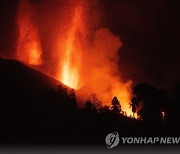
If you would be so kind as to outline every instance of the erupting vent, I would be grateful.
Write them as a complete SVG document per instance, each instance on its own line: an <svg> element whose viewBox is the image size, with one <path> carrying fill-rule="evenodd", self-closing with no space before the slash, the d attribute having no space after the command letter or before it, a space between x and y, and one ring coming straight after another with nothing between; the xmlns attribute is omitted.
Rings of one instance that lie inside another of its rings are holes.
<svg viewBox="0 0 180 154"><path fill-rule="evenodd" d="M131 96L131 89L132 81L123 82L120 73L118 66L119 57L118 52L122 45L122 43L119 37L112 34L110 30L106 28L96 28L100 26L100 11L93 11L98 4L94 1L82 0L77 1L67 0L61 5L61 10L58 15L54 15L54 19L50 19L50 15L46 17L46 20L52 21L52 29L51 29L53 37L51 38L47 36L50 48L45 52L41 50L41 46L45 45L40 42L40 35L42 37L38 30L38 23L34 21L38 15L36 7L33 7L33 4L25 0L21 0L19 7L18 19L17 19L19 35L17 53L17 59L23 62L34 65L40 65L48 69L43 72L52 76L71 88L81 91L81 96L77 96L79 100L86 100L91 93L96 93L103 105L110 105L113 97L116 96L119 100L122 107L122 110L126 112L128 116L132 115L131 109L129 108L129 104ZM51 68L55 73L53 74L49 73L49 68ZM44 26L48 27L45 23Z"/></svg>

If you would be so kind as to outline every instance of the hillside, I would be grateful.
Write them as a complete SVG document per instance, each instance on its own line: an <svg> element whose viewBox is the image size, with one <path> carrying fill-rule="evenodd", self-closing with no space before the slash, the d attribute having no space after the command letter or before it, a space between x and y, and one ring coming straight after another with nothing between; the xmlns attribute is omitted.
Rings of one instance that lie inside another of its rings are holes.
<svg viewBox="0 0 180 154"><path fill-rule="evenodd" d="M3 59L1 57L0 62L0 67L1 73L0 71L1 78L1 82L6 82L7 85L14 84L14 86L18 86L19 87L23 86L23 88L33 89L33 91L31 92L35 93L45 88L46 89L53 89L57 88L58 85L61 85L69 90L70 90L70 88L64 85L57 80L48 76L37 71L18 61L13 60Z"/></svg>
<svg viewBox="0 0 180 154"><path fill-rule="evenodd" d="M111 111L99 113L92 111L87 108L78 109L75 95L71 90L71 89L65 86L56 80L45 75L17 61L13 60L0 59L0 115L1 119L0 136L0 144L12 143L31 144L42 143L48 144L52 143L65 144L104 144L105 137L108 133L117 131L122 136L164 136L168 135L167 132L172 135L169 125L167 128L163 123L155 124L154 122L150 123L147 123L126 117L120 114L116 114ZM70 93L66 92L70 90Z"/></svg>

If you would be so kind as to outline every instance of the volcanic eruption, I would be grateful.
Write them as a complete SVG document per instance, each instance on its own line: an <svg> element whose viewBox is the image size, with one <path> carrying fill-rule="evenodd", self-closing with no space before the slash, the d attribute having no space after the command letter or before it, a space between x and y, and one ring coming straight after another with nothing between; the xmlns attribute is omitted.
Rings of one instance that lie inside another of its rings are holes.
<svg viewBox="0 0 180 154"><path fill-rule="evenodd" d="M68 0L64 1L61 7L62 10L59 12L59 16L54 17L55 25L52 29L52 36L50 43L50 48L46 54L40 47L44 45L40 42L37 24L34 20L34 16L39 16L34 12L35 7L27 1L21 0L19 6L18 20L19 38L17 50L17 59L23 62L33 65L41 65L46 69L43 69L43 73L47 74L55 78L66 85L76 90L78 99L80 102L84 102L91 93L96 93L103 105L110 105L113 97L116 96L120 101L122 110L126 112L128 116L132 115L131 109L129 108L129 104L131 96L131 90L132 80L127 80L126 82L122 81L121 72L119 69L118 63L120 59L118 53L123 44L119 36L117 36L111 32L108 28L104 28L101 23L102 12L98 10L94 11L98 4L96 1L80 0L76 1ZM49 73L49 64L53 70L54 74ZM55 1L55 5L60 3ZM50 1L46 1L43 3L47 3ZM48 58L42 58L44 57L50 57Z"/></svg>

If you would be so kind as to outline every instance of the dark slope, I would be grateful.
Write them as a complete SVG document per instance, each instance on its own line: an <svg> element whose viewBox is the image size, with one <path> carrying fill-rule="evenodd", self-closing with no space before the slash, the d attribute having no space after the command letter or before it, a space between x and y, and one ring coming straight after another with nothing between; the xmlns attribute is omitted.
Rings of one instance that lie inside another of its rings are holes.
<svg viewBox="0 0 180 154"><path fill-rule="evenodd" d="M32 69L25 65L17 61L13 60L0 59L0 124L0 143L20 143L27 142L34 143L38 142L41 143L45 142L50 143L59 140L57 136L61 134L65 130L70 127L65 124L68 119L74 112L76 108L75 99L69 94L66 92L72 90L65 86L56 80L45 75L37 71Z"/></svg>
<svg viewBox="0 0 180 154"><path fill-rule="evenodd" d="M119 132L119 136L176 136L180 133L175 132L162 123L157 124L153 121L150 123L146 123L133 119L125 117L119 114L115 114L111 111L99 113L93 110L89 110L88 108L81 109L77 109L75 96L71 93L67 93L66 87L62 86L60 82L40 73L17 61L12 60L0 59L0 144L14 143L35 144L39 143L48 144L52 143L61 144L105 144L104 140L107 134L113 132Z"/></svg>
<svg viewBox="0 0 180 154"><path fill-rule="evenodd" d="M52 89L57 88L57 85L61 85L66 88L71 89L69 88L53 78L50 77L35 70L18 61L13 60L1 59L0 60L0 66L1 82L7 81L9 81L9 83L7 82L7 84L13 83L14 85L25 87L29 89L33 89L33 93L40 91L45 88L46 89ZM4 81L2 80L5 79ZM5 78L2 78L3 77Z"/></svg>
<svg viewBox="0 0 180 154"><path fill-rule="evenodd" d="M41 73L40 73L17 61L11 60L0 59L0 115L1 119L0 136L0 142L3 143L50 143L73 144L94 144L99 143L104 144L104 138L107 133L120 129L125 134L127 125L131 129L137 122L128 118L122 118L118 116L108 115L99 115L93 112L92 113L85 109L76 109L76 100L71 96L66 93L66 89L62 87L56 88L60 83L57 81ZM126 132L130 132L128 128Z"/></svg>

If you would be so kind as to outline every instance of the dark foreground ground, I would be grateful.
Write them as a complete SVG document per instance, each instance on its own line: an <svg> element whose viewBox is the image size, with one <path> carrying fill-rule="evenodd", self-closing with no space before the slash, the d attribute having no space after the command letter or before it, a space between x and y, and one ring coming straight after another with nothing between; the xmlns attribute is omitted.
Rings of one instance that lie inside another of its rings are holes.
<svg viewBox="0 0 180 154"><path fill-rule="evenodd" d="M122 115L111 112L103 112L99 113L85 109L77 109L76 100L71 94L67 94L66 89L62 86L56 86L60 83L32 69L17 61L0 59L0 144L32 144L65 145L104 145L106 135L112 132L118 132L120 136L180 136L179 118L177 116L174 121L170 118L164 122L157 122L153 120L149 122L145 122L125 117Z"/></svg>

